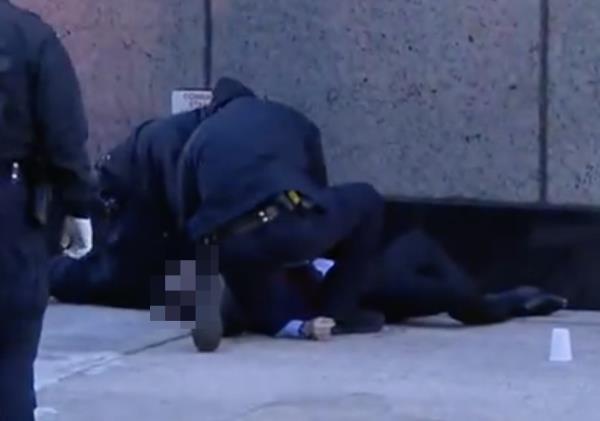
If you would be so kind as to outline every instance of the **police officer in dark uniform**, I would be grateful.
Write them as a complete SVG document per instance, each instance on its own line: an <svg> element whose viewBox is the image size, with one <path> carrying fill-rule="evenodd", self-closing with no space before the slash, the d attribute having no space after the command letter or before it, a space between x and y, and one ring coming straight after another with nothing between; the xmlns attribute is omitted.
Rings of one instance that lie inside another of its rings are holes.
<svg viewBox="0 0 600 421"><path fill-rule="evenodd" d="M177 160L186 142L199 123L206 118L206 108L200 108L165 118L157 118L144 122L134 129L129 137L101 157L96 165L98 183L93 199L93 221L96 233L94 248L90 254L79 260L61 256L53 259L48 270L52 296L64 302L147 308L150 297L150 279L164 271L164 263L169 255L178 256L176 233L173 229L177 222L170 212L169 199L172 190L170 180L174 180Z"/></svg>
<svg viewBox="0 0 600 421"><path fill-rule="evenodd" d="M349 184L329 188L323 157L319 128L302 114L284 105L255 97L244 97L233 100L200 126L190 141L190 146L181 163L182 190L185 194L182 203L182 219L192 240L197 242L201 279L198 316L199 323L197 343L207 352L218 348L220 336L218 295L218 268L225 277L231 290L247 313L256 316L263 314L273 302L263 281L272 278L272 274L289 265L322 256L333 256L338 263L323 282L320 294L324 315L333 318L340 325L365 324L375 331L383 326L383 315L363 312L357 308L361 293L372 280L371 269L373 256L377 253L381 240L383 217L383 199L371 186L364 184ZM265 317L264 323L281 324L281 320L275 321Z"/></svg>
<svg viewBox="0 0 600 421"><path fill-rule="evenodd" d="M67 213L64 239L68 241L66 254L79 259L91 249L91 226L88 216L89 182L89 161L84 148L88 133L77 78L67 53L52 29L35 15L14 6L6 0L0 0L0 203L0 368L0 421L33 421L35 402L33 365L36 356L48 294L45 278L45 262L47 255L46 238L44 233L45 207L50 187L63 204Z"/></svg>
<svg viewBox="0 0 600 421"><path fill-rule="evenodd" d="M155 298L161 301L160 286L154 289L157 293L150 297L151 284L160 284L166 260L193 259L194 248L186 244L179 234L175 210L178 202L177 169L179 159L191 135L201 123L233 99L253 94L250 90L233 81L223 78L217 82L211 103L204 107L162 118L156 118L140 124L125 141L120 143L99 159L96 166L98 174L97 193L94 197L95 209L93 220L96 232L94 250L83 259L77 260L64 256L53 259L49 269L49 276L52 296L64 302L142 308L147 308Z"/></svg>

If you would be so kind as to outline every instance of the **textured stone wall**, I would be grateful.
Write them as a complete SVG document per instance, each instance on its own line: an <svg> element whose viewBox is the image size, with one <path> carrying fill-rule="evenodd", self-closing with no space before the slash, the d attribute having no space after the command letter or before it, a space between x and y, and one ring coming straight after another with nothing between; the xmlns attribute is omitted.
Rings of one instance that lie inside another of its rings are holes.
<svg viewBox="0 0 600 421"><path fill-rule="evenodd" d="M455 196L529 202L538 200L538 113L537 104L539 63L537 49L539 39L538 0L377 0L332 0L283 2L278 0L222 0L213 2L214 36L214 75L234 75L248 82L260 92L298 106L321 125L329 167L333 181L367 180L389 195L418 197L442 197Z"/></svg>
<svg viewBox="0 0 600 421"><path fill-rule="evenodd" d="M367 180L390 196L420 198L462 198L507 203L600 205L600 117L600 11L596 0L140 0L14 0L38 12L58 28L74 58L83 86L91 123L93 152L104 149L125 136L132 126L147 117L168 112L170 90L183 86L202 86L202 81L225 75L239 77L262 94L295 105L321 125L332 180L339 181ZM202 55L205 44L212 46L212 59L209 63ZM204 39L206 21L212 23L209 40ZM209 16L203 16L206 4L213 6Z"/></svg>
<svg viewBox="0 0 600 421"><path fill-rule="evenodd" d="M549 168L549 197L552 202L569 203L600 204L600 3L595 0L550 0L549 49L549 107L548 144Z"/></svg>
<svg viewBox="0 0 600 421"><path fill-rule="evenodd" d="M183 86L198 86L204 81L203 68L204 28L203 3L199 0L17 0L13 2L36 12L55 27L71 54L81 81L91 129L91 153L95 155L127 136L132 127L150 117L167 114L170 109L170 93L172 89Z"/></svg>

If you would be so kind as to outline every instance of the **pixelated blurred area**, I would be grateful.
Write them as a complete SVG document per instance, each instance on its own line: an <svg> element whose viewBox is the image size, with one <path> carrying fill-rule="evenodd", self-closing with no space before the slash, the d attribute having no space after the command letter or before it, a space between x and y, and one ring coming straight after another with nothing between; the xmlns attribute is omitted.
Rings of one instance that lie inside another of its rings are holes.
<svg viewBox="0 0 600 421"><path fill-rule="evenodd" d="M168 322L186 329L193 329L197 321L198 306L204 306L216 292L209 290L214 283L208 281L210 277L218 277L218 263L216 247L210 245L212 258L207 261L211 263L200 264L201 260L170 260L165 262L165 273L163 277L154 277L151 290L150 320L157 322Z"/></svg>

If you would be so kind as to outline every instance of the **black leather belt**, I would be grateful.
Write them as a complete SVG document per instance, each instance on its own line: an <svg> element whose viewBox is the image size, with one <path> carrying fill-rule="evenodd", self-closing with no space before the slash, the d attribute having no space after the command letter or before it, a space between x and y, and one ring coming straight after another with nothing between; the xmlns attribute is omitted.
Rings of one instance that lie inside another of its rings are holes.
<svg viewBox="0 0 600 421"><path fill-rule="evenodd" d="M296 191L287 191L277 196L274 200L239 218L226 225L217 231L216 235L210 236L213 241L224 238L249 232L263 225L271 222L278 218L284 212L293 212L299 209L310 209L314 206L309 200Z"/></svg>
<svg viewBox="0 0 600 421"><path fill-rule="evenodd" d="M219 239L223 239L231 236L238 235L254 230L263 225L271 222L277 218L281 213L282 209L276 205L271 205L259 209L241 217L224 226L222 229L218 230L217 237Z"/></svg>

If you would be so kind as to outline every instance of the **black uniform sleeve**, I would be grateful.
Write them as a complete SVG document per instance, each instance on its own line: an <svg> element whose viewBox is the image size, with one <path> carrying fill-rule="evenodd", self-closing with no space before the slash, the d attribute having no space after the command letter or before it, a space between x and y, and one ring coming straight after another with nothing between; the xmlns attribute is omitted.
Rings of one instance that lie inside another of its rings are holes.
<svg viewBox="0 0 600 421"><path fill-rule="evenodd" d="M50 181L58 191L67 213L79 217L89 216L91 193L91 166L85 146L88 136L88 127L82 101L80 88L74 68L66 50L53 32L43 43L40 50L35 95L37 132L41 143L41 150L48 166Z"/></svg>
<svg viewBox="0 0 600 421"><path fill-rule="evenodd" d="M321 187L328 187L328 178L326 165L322 146L320 129L315 125L311 125L309 133L305 140L305 146L309 160L309 171L311 176Z"/></svg>

